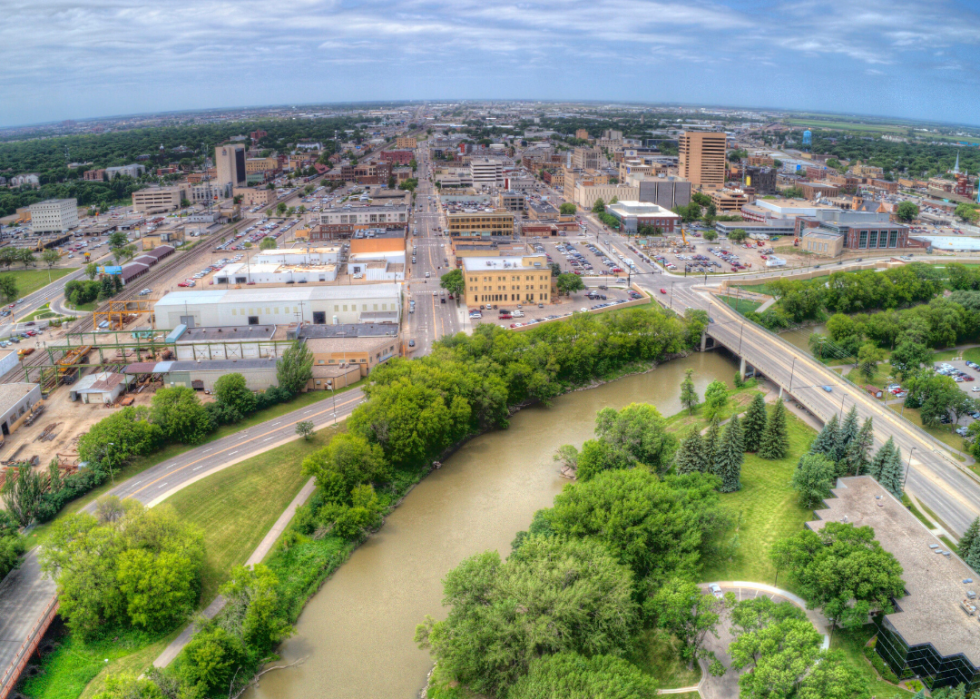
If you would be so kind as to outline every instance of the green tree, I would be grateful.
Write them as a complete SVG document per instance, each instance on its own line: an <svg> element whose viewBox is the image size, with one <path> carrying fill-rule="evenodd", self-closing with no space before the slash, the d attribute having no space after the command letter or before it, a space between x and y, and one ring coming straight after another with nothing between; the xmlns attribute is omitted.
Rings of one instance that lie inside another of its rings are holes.
<svg viewBox="0 0 980 699"><path fill-rule="evenodd" d="M248 660L247 653L242 640L218 625L201 631L189 642L179 657L175 670L185 685L193 689L195 693L190 696L219 696L224 696L237 676L242 673Z"/></svg>
<svg viewBox="0 0 980 699"><path fill-rule="evenodd" d="M704 399L704 406L703 413L706 418L710 419L719 414L727 407L728 401L728 390L726 384L720 380L716 380L711 382L705 390Z"/></svg>
<svg viewBox="0 0 980 699"><path fill-rule="evenodd" d="M23 462L16 464L16 471L11 468L6 471L6 479L0 491L7 512L15 518L23 528L33 522L45 488L45 484L40 472L33 468L30 463Z"/></svg>
<svg viewBox="0 0 980 699"><path fill-rule="evenodd" d="M292 635L293 628L284 615L283 603L278 594L279 581L266 565L258 564L253 568L240 566L232 569L229 581L222 586L220 592L225 601L220 622L224 628L242 639L249 648L268 649Z"/></svg>
<svg viewBox="0 0 980 699"><path fill-rule="evenodd" d="M13 275L2 275L0 278L0 297L2 297L5 302L14 302L19 296L19 292L16 280Z"/></svg>
<svg viewBox="0 0 980 699"><path fill-rule="evenodd" d="M576 213L577 209L576 205L573 203L568 202L560 204L559 210L561 215L573 215Z"/></svg>
<svg viewBox="0 0 980 699"><path fill-rule="evenodd" d="M711 197L705 193L699 192L694 192L691 196L691 201L703 207L709 206L712 202Z"/></svg>
<svg viewBox="0 0 980 699"><path fill-rule="evenodd" d="M902 201L896 208L896 218L903 223L910 223L918 217L920 211L918 206L914 203L910 201Z"/></svg>
<svg viewBox="0 0 980 699"><path fill-rule="evenodd" d="M141 679L130 673L122 673L117 675L111 674L106 676L103 689L94 695L94 699L164 699L164 695L156 683L148 679Z"/></svg>
<svg viewBox="0 0 980 699"><path fill-rule="evenodd" d="M261 250L271 250L277 248L277 244L275 239L270 237L265 237L260 241L259 248Z"/></svg>
<svg viewBox="0 0 980 699"><path fill-rule="evenodd" d="M314 436L314 423L311 421L301 421L296 423L296 427L295 430L297 435L301 436L304 440L309 441Z"/></svg>
<svg viewBox="0 0 980 699"><path fill-rule="evenodd" d="M842 651L825 652L800 684L795 695L795 699L868 699L870 692L869 680L858 667L849 662Z"/></svg>
<svg viewBox="0 0 980 699"><path fill-rule="evenodd" d="M771 549L770 557L779 568L788 570L798 592L806 601L809 608L819 608L834 625L863 624L869 613L880 611L890 613L892 609L891 600L904 595L903 569L898 561L875 540L873 528L866 526L860 527L829 520L819 532L805 530L791 537L776 542Z"/></svg>
<svg viewBox="0 0 980 699"><path fill-rule="evenodd" d="M980 571L980 537L972 542L968 550L961 545L959 548L960 554L967 564L976 571Z"/></svg>
<svg viewBox="0 0 980 699"><path fill-rule="evenodd" d="M98 272L98 266L95 262L91 262L86 265L85 270L85 274L90 280L94 280Z"/></svg>
<svg viewBox="0 0 980 699"><path fill-rule="evenodd" d="M195 390L180 386L158 389L153 398L150 416L154 424L158 425L168 440L188 444L200 444L213 427L208 413L198 399Z"/></svg>
<svg viewBox="0 0 980 699"><path fill-rule="evenodd" d="M696 391L692 377L693 373L693 369L687 369L685 373L685 378L682 382L681 389L680 401L688 410L692 415L700 402L699 398Z"/></svg>
<svg viewBox="0 0 980 699"><path fill-rule="evenodd" d="M876 453L871 463L868 473L876 480L880 482L882 474L886 466L891 460L897 451L893 440L891 436L886 442Z"/></svg>
<svg viewBox="0 0 980 699"><path fill-rule="evenodd" d="M830 495L830 489L833 483L835 470L834 463L821 453L809 453L802 456L794 472L792 479L792 487L798 491L801 506L810 509Z"/></svg>
<svg viewBox="0 0 980 699"><path fill-rule="evenodd" d="M356 486L368 483L382 483L388 479L387 465L381 447L376 444L371 444L362 436L347 432L338 434L323 448L314 452L305 458L302 463L303 475L314 477L317 487L327 502L347 505L351 504L351 493Z"/></svg>
<svg viewBox="0 0 980 699"><path fill-rule="evenodd" d="M604 200L602 198L598 198L595 202L591 210L593 214L594 213L598 214L605 213L606 207Z"/></svg>
<svg viewBox="0 0 980 699"><path fill-rule="evenodd" d="M900 450L896 447L892 451L882 466L881 474L878 480L880 484L901 502L903 494L904 472L904 464L901 458Z"/></svg>
<svg viewBox="0 0 980 699"><path fill-rule="evenodd" d="M49 273L49 284L51 280L50 273L50 269L60 261L60 255L57 250L49 248L44 251L41 255L41 261L47 265Z"/></svg>
<svg viewBox="0 0 980 699"><path fill-rule="evenodd" d="M954 215L961 220L968 223L976 223L980 216L980 212L971 204L961 203L956 206Z"/></svg>
<svg viewBox="0 0 980 699"><path fill-rule="evenodd" d="M704 435L704 451L709 464L709 470L713 470L716 455L720 444L721 433L720 420L716 415L709 421L709 425Z"/></svg>
<svg viewBox="0 0 980 699"><path fill-rule="evenodd" d="M789 452L789 440L786 422L786 412L783 402L780 398L775 404L772 410L763 433L758 453L760 457L772 460L784 458Z"/></svg>
<svg viewBox="0 0 980 699"><path fill-rule="evenodd" d="M631 466L642 464L657 472L665 471L669 466L676 444L676 438L666 431L666 422L654 405L632 403L618 411L612 408L604 408L597 413L595 431L596 437L610 447L616 461Z"/></svg>
<svg viewBox="0 0 980 699"><path fill-rule="evenodd" d="M133 548L121 552L116 562L116 580L121 594L126 601L126 611L131 624L147 630L161 630L171 628L186 616L198 599L200 582L199 577L201 560L192 560L185 551L166 549L161 551ZM197 541L199 548L194 557L203 559L203 544Z"/></svg>
<svg viewBox="0 0 980 699"><path fill-rule="evenodd" d="M465 280L462 271L457 268L448 272L440 277L440 287L447 290L453 297L461 298L465 291Z"/></svg>
<svg viewBox="0 0 980 699"><path fill-rule="evenodd" d="M744 437L744 444L746 452L756 452L759 448L761 442L761 438L766 426L767 416L764 397L761 393L756 393L747 410L742 421Z"/></svg>
<svg viewBox="0 0 980 699"><path fill-rule="evenodd" d="M123 231L118 230L110 233L108 240L108 246L110 250L125 247L129 242L127 234Z"/></svg>
<svg viewBox="0 0 980 699"><path fill-rule="evenodd" d="M728 239L738 244L742 243L747 238L747 234L745 230L740 228L738 228L731 231L728 235Z"/></svg>
<svg viewBox="0 0 980 699"><path fill-rule="evenodd" d="M810 453L826 455L829 461L836 462L841 448L841 443L840 426L837 414L834 413L824 426L810 447Z"/></svg>
<svg viewBox="0 0 980 699"><path fill-rule="evenodd" d="M708 229L703 232L703 239L709 242L712 242L718 239L718 233L713 229Z"/></svg>
<svg viewBox="0 0 980 699"><path fill-rule="evenodd" d="M213 392L217 401L234 409L243 416L250 415L256 408L256 396L247 386L245 377L239 373L230 373L220 377L214 382Z"/></svg>
<svg viewBox="0 0 980 699"><path fill-rule="evenodd" d="M972 547L974 543L980 536L980 517L978 517L968 527L958 542L958 548L964 552L968 552Z"/></svg>
<svg viewBox="0 0 980 699"><path fill-rule="evenodd" d="M696 583L675 578L667 581L648 599L644 606L645 612L653 618L656 628L675 636L683 642L682 656L692 665L698 659L705 657L704 642L709 633L718 638L717 625L720 619L720 612L724 604L712 595L704 595Z"/></svg>
<svg viewBox="0 0 980 699"><path fill-rule="evenodd" d="M878 365L884 358L884 350L880 349L872 343L866 343L859 348L858 355L858 363L860 372L865 379L870 382L874 379L877 374Z"/></svg>
<svg viewBox="0 0 980 699"><path fill-rule="evenodd" d="M556 282L556 287L560 295L570 296L572 293L584 290L586 287L580 276L570 273L563 273L558 275Z"/></svg>
<svg viewBox="0 0 980 699"><path fill-rule="evenodd" d="M592 699L599 696L605 699L654 699L657 695L657 686L654 679L623 659L607 655L600 655L589 658L573 653L564 652L539 658L531 662L528 674L520 678L507 694L508 699Z"/></svg>
<svg viewBox="0 0 980 699"><path fill-rule="evenodd" d="M713 464L709 461L705 452L705 445L699 430L695 425L691 430L687 438L682 440L675 456L675 466L678 474L684 474L698 472L705 473L710 472Z"/></svg>
<svg viewBox="0 0 980 699"><path fill-rule="evenodd" d="M732 659L731 668L739 670L749 667L752 672L745 672L739 678L739 696L745 699L782 699L790 696L797 684L809 671L819 658L822 636L806 618L791 617L739 636L730 645L728 651Z"/></svg>
<svg viewBox="0 0 980 699"><path fill-rule="evenodd" d="M446 620L437 622L430 616L417 628L415 639L422 649L429 649L442 670L472 691L500 696L527 673L533 660L553 653L572 652L587 656L621 653L639 624L636 604L632 599L631 575L596 541L563 540L556 537L530 537L504 562L495 550L472 556L447 574L443 582L446 602L451 607Z"/></svg>
<svg viewBox="0 0 980 699"><path fill-rule="evenodd" d="M287 205L283 202L279 202L276 207L276 212L281 218L287 210Z"/></svg>
<svg viewBox="0 0 980 699"><path fill-rule="evenodd" d="M304 390L312 377L313 356L306 344L297 341L283 352L282 356L277 362L277 377L279 388L286 391L293 396L297 395Z"/></svg>
<svg viewBox="0 0 980 699"><path fill-rule="evenodd" d="M844 456L844 460L846 464L846 473L850 475L865 475L871 467L871 451L873 447L873 419L869 416L863 424L856 437L848 444Z"/></svg>
<svg viewBox="0 0 980 699"><path fill-rule="evenodd" d="M79 460L95 464L111 472L122 465L129 458L148 454L158 446L164 437L161 426L150 422L150 410L143 406L136 407L128 406L104 418L90 428L78 441Z"/></svg>
<svg viewBox="0 0 980 699"><path fill-rule="evenodd" d="M737 414L732 416L726 427L722 438L715 455L714 472L721 482L720 491L724 493L731 493L740 489L740 473L744 457L742 446L742 431Z"/></svg>

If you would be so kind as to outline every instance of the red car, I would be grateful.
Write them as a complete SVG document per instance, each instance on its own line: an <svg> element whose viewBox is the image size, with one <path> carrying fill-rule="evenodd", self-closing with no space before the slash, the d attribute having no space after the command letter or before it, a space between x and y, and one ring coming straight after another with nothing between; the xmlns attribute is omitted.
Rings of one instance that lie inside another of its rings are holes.
<svg viewBox="0 0 980 699"><path fill-rule="evenodd" d="M666 295L667 293L666 289L662 288L660 289L660 293Z"/></svg>
<svg viewBox="0 0 980 699"><path fill-rule="evenodd" d="M185 282L180 282L179 284L178 282L178 287L188 287L189 285Z"/></svg>

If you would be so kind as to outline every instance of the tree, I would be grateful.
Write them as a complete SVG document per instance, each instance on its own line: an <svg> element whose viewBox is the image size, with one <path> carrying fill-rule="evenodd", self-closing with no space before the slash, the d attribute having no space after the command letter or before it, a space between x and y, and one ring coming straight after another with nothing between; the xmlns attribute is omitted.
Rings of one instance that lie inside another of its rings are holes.
<svg viewBox="0 0 980 699"><path fill-rule="evenodd" d="M847 445L844 457L846 465L846 473L850 475L863 475L867 473L871 464L871 451L873 447L873 419L869 416L863 424L856 437Z"/></svg>
<svg viewBox="0 0 980 699"><path fill-rule="evenodd" d="M270 648L292 634L293 629L283 614L282 603L278 593L278 580L266 565L258 564L253 568L240 566L232 569L229 581L222 586L220 592L226 603L220 621L223 628L242 639L248 647L262 650Z"/></svg>
<svg viewBox="0 0 980 699"><path fill-rule="evenodd" d="M563 652L542 657L531 662L528 674L520 678L507 694L508 699L590 699L600 696L604 699L654 699L657 695L657 685L654 679L623 659L601 654L588 658L575 653Z"/></svg>
<svg viewBox="0 0 980 699"><path fill-rule="evenodd" d="M693 373L693 369L687 369L685 373L685 378L682 382L681 389L680 401L688 410L691 415L698 406L700 401L696 391L692 377Z"/></svg>
<svg viewBox="0 0 980 699"><path fill-rule="evenodd" d="M893 369L903 382L913 374L917 373L922 365L931 361L932 351L925 345L907 341L898 345L889 358Z"/></svg>
<svg viewBox="0 0 980 699"><path fill-rule="evenodd" d="M809 509L830 495L830 489L833 483L835 468L834 463L821 453L809 453L802 456L794 472L792 479L792 485L799 493L800 504L804 507Z"/></svg>
<svg viewBox="0 0 980 699"><path fill-rule="evenodd" d="M450 294L457 298L462 297L465 291L465 280L462 271L458 269L454 269L441 276L440 281L440 287L447 290Z"/></svg>
<svg viewBox="0 0 980 699"><path fill-rule="evenodd" d="M313 438L314 430L314 423L311 421L301 421L296 423L296 434L304 438L304 440L308 441Z"/></svg>
<svg viewBox="0 0 980 699"><path fill-rule="evenodd" d="M16 280L13 275L2 275L0 278L0 297L2 297L5 302L11 302L16 300L19 296L19 292Z"/></svg>
<svg viewBox="0 0 980 699"><path fill-rule="evenodd" d="M287 206L284 201L277 204L276 210L277 214L281 217L284 215L287 210Z"/></svg>
<svg viewBox="0 0 980 699"><path fill-rule="evenodd" d="M230 373L220 377L213 383L213 392L217 401L234 409L242 416L250 415L256 408L256 396L247 386L245 377L239 373Z"/></svg>
<svg viewBox="0 0 980 699"><path fill-rule="evenodd" d="M686 439L682 440L675 456L675 466L678 474L684 474L698 472L705 473L710 472L713 465L709 460L705 451L705 444L697 427L694 426Z"/></svg>
<svg viewBox="0 0 980 699"><path fill-rule="evenodd" d="M91 262L86 265L85 270L85 274L90 280L94 280L98 272L98 266L95 262Z"/></svg>
<svg viewBox="0 0 980 699"><path fill-rule="evenodd" d="M191 696L216 696L219 692L224 695L247 661L247 653L242 640L218 625L201 631L188 643L181 655L176 669L185 686L192 688L196 692Z"/></svg>
<svg viewBox="0 0 980 699"><path fill-rule="evenodd" d="M786 413L783 402L780 398L775 404L768 419L760 444L758 455L763 458L772 460L784 458L789 452L789 441L786 422Z"/></svg>
<svg viewBox="0 0 980 699"><path fill-rule="evenodd" d="M836 625L864 624L869 613L880 611L890 613L892 609L891 600L904 595L903 569L897 560L876 541L872 527L856 527L849 523L829 521L817 532L805 530L791 537L776 542L771 548L770 557L779 568L788 570L798 592L806 601L809 608L818 608Z"/></svg>
<svg viewBox="0 0 980 699"><path fill-rule="evenodd" d="M956 206L954 215L961 220L968 223L976 223L980 214L976 208L971 204L961 203Z"/></svg>
<svg viewBox="0 0 980 699"><path fill-rule="evenodd" d="M573 215L576 213L577 209L576 205L573 203L568 202L560 204L559 210L561 215Z"/></svg>
<svg viewBox="0 0 980 699"><path fill-rule="evenodd" d="M355 487L368 483L378 483L385 482L389 476L383 451L379 445L369 443L364 437L347 432L336 435L325 447L306 457L302 463L303 474L308 477L314 477L318 489L326 502L347 505L351 504L351 493Z"/></svg>
<svg viewBox="0 0 980 699"><path fill-rule="evenodd" d="M94 699L164 699L164 695L156 683L148 679L141 679L130 673L124 673L117 675L111 675L106 676L103 689L94 695Z"/></svg>
<svg viewBox="0 0 980 699"><path fill-rule="evenodd" d="M880 349L872 343L866 343L859 348L858 355L858 361L859 369L863 377L869 382L873 380L877 374L877 370L878 364L884 359L884 350Z"/></svg>
<svg viewBox="0 0 980 699"><path fill-rule="evenodd" d="M668 469L676 444L676 438L666 431L666 422L654 405L632 403L617 411L612 408L604 408L596 414L595 436L609 447L612 459L629 467L642 464L656 472L660 472Z"/></svg>
<svg viewBox="0 0 980 699"><path fill-rule="evenodd" d="M914 219L918 217L920 211L918 206L914 203L910 201L902 201L896 208L896 217L900 222L907 223L911 223Z"/></svg>
<svg viewBox="0 0 980 699"><path fill-rule="evenodd" d="M705 390L703 413L708 420L721 413L728 404L728 390L726 384L720 380L716 380L711 382Z"/></svg>
<svg viewBox="0 0 980 699"><path fill-rule="evenodd" d="M883 471L895 453L896 449L893 439L890 437L886 443L877 451L871 463L868 474L878 481L880 481Z"/></svg>
<svg viewBox="0 0 980 699"><path fill-rule="evenodd" d="M713 229L708 229L703 232L703 239L709 242L712 242L718 239L718 233Z"/></svg>
<svg viewBox="0 0 980 699"><path fill-rule="evenodd" d="M573 471L577 469L578 465L579 451L573 445L567 444L558 447L553 455L553 460L562 464L563 468L567 468Z"/></svg>
<svg viewBox="0 0 980 699"><path fill-rule="evenodd" d="M598 214L605 213L606 207L604 200L602 198L598 198L595 202L591 210L593 214L594 213Z"/></svg>
<svg viewBox="0 0 980 699"><path fill-rule="evenodd" d="M742 243L747 238L747 234L745 230L740 228L732 230L728 235L728 239L736 243Z"/></svg>
<svg viewBox="0 0 980 699"><path fill-rule="evenodd" d="M580 276L571 273L563 273L558 275L556 282L556 286L559 294L569 296L573 293L586 289L585 285Z"/></svg>
<svg viewBox="0 0 980 699"><path fill-rule="evenodd" d="M304 390L312 377L313 356L306 344L297 341L283 352L282 356L277 362L277 379L280 388L295 396Z"/></svg>
<svg viewBox="0 0 980 699"><path fill-rule="evenodd" d="M976 571L980 571L980 538L978 538L973 540L968 550L961 545L959 547L960 555L968 565Z"/></svg>
<svg viewBox="0 0 980 699"><path fill-rule="evenodd" d="M721 434L720 421L716 415L710 421L704 436L704 452L709 464L709 470L713 470L713 466L715 462L715 457L719 447Z"/></svg>
<svg viewBox="0 0 980 699"><path fill-rule="evenodd" d="M446 575L443 583L446 603L451 607L446 619L438 622L429 616L416 630L415 640L422 649L429 649L442 670L472 691L499 696L525 675L534 659L557 653L572 652L587 656L620 653L628 644L638 624L637 606L633 600L630 572L615 561L599 542L587 540L566 540L556 537L530 537L504 562L496 551L488 551L465 560Z"/></svg>
<svg viewBox="0 0 980 699"><path fill-rule="evenodd" d="M757 393L754 397L747 410L742 421L744 445L747 452L756 452L761 442L761 438L766 426L767 416L764 398L762 394Z"/></svg>
<svg viewBox="0 0 980 699"><path fill-rule="evenodd" d="M842 651L824 652L820 659L800 684L794 699L867 699L870 695L869 681L859 668L848 662Z"/></svg>
<svg viewBox="0 0 980 699"><path fill-rule="evenodd" d="M181 386L158 389L152 400L151 415L152 421L161 428L165 437L169 440L186 444L199 444L213 428L207 412L198 399L195 390Z"/></svg>
<svg viewBox="0 0 980 699"><path fill-rule="evenodd" d="M721 441L715 454L714 473L721 481L720 492L725 493L735 492L740 489L740 473L744 457L742 446L742 433L737 414L732 416L726 427Z"/></svg>
<svg viewBox="0 0 980 699"><path fill-rule="evenodd" d="M881 474L878 480L880 484L900 501L902 501L904 480L904 465L901 458L900 450L896 447L889 455L887 459L882 466Z"/></svg>
<svg viewBox="0 0 980 699"><path fill-rule="evenodd" d="M836 463L840 449L841 442L840 427L838 417L835 412L824 426L810 447L810 453L826 455L829 461Z"/></svg>
<svg viewBox="0 0 980 699"><path fill-rule="evenodd" d="M0 492L6 509L19 523L24 528L33 522L44 491L44 483L41 474L27 462L16 464L16 472L12 469L8 470L5 481Z"/></svg>
<svg viewBox="0 0 980 699"><path fill-rule="evenodd" d="M110 250L125 247L129 242L127 234L124 231L118 230L110 233L108 240L108 246Z"/></svg>
<svg viewBox="0 0 980 699"><path fill-rule="evenodd" d="M968 527L958 542L958 548L965 553L970 551L974 544L980 536L980 517L978 517Z"/></svg>
<svg viewBox="0 0 980 699"><path fill-rule="evenodd" d="M271 250L277 248L277 244L275 239L270 237L265 237L260 241L259 248L261 250Z"/></svg>
<svg viewBox="0 0 980 699"><path fill-rule="evenodd" d="M50 269L60 261L60 255L57 250L50 248L45 250L41 255L41 260L47 265L49 273L49 284L50 282Z"/></svg>
<svg viewBox="0 0 980 699"><path fill-rule="evenodd" d="M807 674L819 657L822 636L802 614L787 618L767 626L740 635L730 645L728 651L732 659L731 667L738 670L751 666L751 672L745 672L739 678L739 696L745 699L782 699L790 696L798 681Z"/></svg>
<svg viewBox="0 0 980 699"><path fill-rule="evenodd" d="M720 618L719 611L724 604L712 595L703 593L695 582L673 578L664 583L644 605L645 611L653 618L655 627L677 637L684 645L682 655L688 662L691 667L696 660L705 656L703 643L709 633L718 638L717 625Z"/></svg>

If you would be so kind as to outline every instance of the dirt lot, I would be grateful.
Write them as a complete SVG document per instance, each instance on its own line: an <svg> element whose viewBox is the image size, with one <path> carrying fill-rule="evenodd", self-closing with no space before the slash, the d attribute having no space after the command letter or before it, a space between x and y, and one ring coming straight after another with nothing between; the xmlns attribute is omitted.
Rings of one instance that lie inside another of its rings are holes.
<svg viewBox="0 0 980 699"><path fill-rule="evenodd" d="M612 304L618 301L623 302L631 300L624 286L623 288L591 289L596 294L607 298L599 298L589 299L586 291L576 293L570 297L562 297L560 303L545 304L543 309L534 304L526 304L522 306L503 303L497 304L497 309L483 309L483 318L471 320L474 325L478 323L493 323L505 328L526 326L530 321L551 320L585 310L599 310L595 307L601 304ZM501 307L513 312L519 309L525 314L523 318L499 319L498 314Z"/></svg>

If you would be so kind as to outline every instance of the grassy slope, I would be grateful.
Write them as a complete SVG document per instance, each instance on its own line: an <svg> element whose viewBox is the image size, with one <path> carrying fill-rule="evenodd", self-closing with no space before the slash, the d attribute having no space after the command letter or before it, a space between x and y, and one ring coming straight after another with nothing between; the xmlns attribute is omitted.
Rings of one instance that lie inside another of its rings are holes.
<svg viewBox="0 0 980 699"><path fill-rule="evenodd" d="M842 650L849 662L861 669L871 682L871 695L880 699L906 699L913 694L901 688L879 679L875 670L864 656L862 649L876 632L875 627L870 624L859 628L835 630L832 642L832 650Z"/></svg>
<svg viewBox="0 0 980 699"><path fill-rule="evenodd" d="M16 282L19 296L21 298L32 293L54 281L69 274L76 270L73 268L52 268L50 271L50 282L47 268L42 269L29 269L23 270L5 271L1 273L5 276L13 276Z"/></svg>

